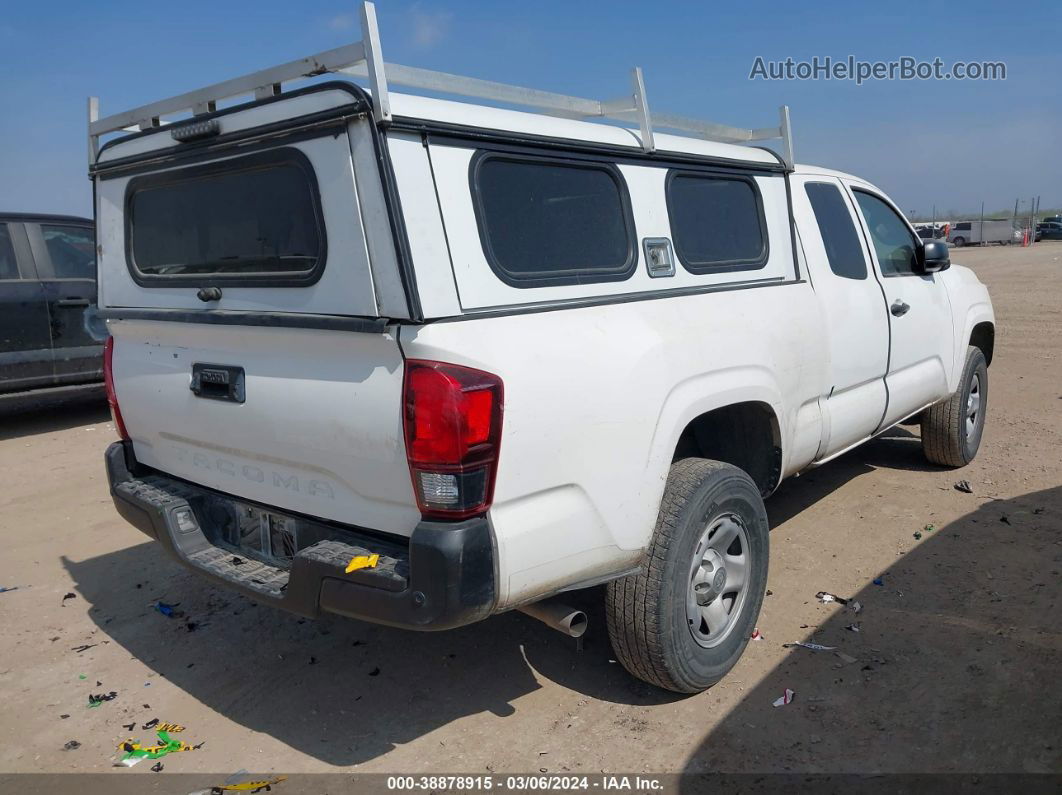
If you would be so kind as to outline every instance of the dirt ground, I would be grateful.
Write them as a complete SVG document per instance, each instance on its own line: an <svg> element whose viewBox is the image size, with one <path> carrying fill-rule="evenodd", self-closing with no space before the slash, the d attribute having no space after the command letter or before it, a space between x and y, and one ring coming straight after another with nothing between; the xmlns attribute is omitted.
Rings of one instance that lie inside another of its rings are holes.
<svg viewBox="0 0 1062 795"><path fill-rule="evenodd" d="M115 744L129 734L121 725L157 718L187 727L180 737L203 748L166 758L166 772L312 771L442 772L537 771L1062 772L1062 609L1062 243L1045 242L1030 248L962 249L952 255L990 285L998 320L986 435L977 461L958 473L930 467L921 456L917 428L900 429L786 485L767 502L773 525L770 584L759 625L764 640L752 643L736 669L710 692L682 699L631 680L611 657L597 589L576 596L592 614L583 648L519 613L447 633L416 634L344 620L305 621L258 605L185 572L116 515L107 492L101 453L114 436L105 407L93 402L0 417L0 534L0 585L19 589L0 594L0 772L110 771ZM815 601L820 589L859 599L859 615ZM835 647L846 656L782 646L803 639ZM167 618L149 607L156 599L176 604L184 618ZM88 709L88 694L112 691L118 697ZM771 707L786 687L797 693L791 705ZM149 774L145 764L119 775ZM967 479L972 495L952 487ZM81 748L61 750L73 738Z"/></svg>

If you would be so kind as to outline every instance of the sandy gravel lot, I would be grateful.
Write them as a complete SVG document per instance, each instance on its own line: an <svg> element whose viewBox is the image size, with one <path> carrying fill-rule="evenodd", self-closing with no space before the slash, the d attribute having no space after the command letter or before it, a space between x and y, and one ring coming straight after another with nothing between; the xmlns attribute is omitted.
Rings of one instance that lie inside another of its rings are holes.
<svg viewBox="0 0 1062 795"><path fill-rule="evenodd" d="M998 317L987 430L979 459L960 473L927 466L914 428L898 430L784 486L768 503L773 528L771 573L757 641L726 681L703 695L681 699L636 682L612 661L597 590L579 595L592 614L584 648L517 613L444 634L415 634L343 620L304 621L263 607L187 574L117 516L107 493L101 455L114 436L105 408L93 403L0 417L0 534L0 585L19 589L0 594L0 772L88 771L150 776L149 765L115 771L110 760L126 724L157 718L186 726L183 738L203 748L166 758L166 773L256 771L484 772L489 771L955 771L1062 772L1062 609L1062 242L1028 248L963 249L954 260L974 268L991 289ZM813 598L822 589L861 600L860 633L846 630L854 616ZM807 639L839 648L848 658L781 645ZM148 606L159 599L178 604L185 619L167 619ZM792 705L776 710L771 703L787 686L798 694ZM114 690L118 697L90 710L87 695ZM959 479L970 481L972 495L952 488ZM915 539L927 523L936 529ZM61 750L73 738L81 748Z"/></svg>

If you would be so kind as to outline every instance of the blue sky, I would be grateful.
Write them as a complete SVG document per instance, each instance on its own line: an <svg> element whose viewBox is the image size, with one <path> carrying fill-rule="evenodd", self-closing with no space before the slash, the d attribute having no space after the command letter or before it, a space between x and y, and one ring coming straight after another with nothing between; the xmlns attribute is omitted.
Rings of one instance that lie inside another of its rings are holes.
<svg viewBox="0 0 1062 795"><path fill-rule="evenodd" d="M651 107L743 126L775 125L777 105L791 105L797 160L857 173L884 188L906 211L955 210L962 213L1013 206L1014 199L1042 195L1042 207L1062 207L1062 6L1057 2L1001 3L785 3L414 2L379 0L377 6L386 60L597 98L626 93L630 66L643 66ZM98 93L104 115L360 38L356 3L255 0L184 0L178 3L55 0L49 3L11 2L0 21L0 210L90 213L92 191L86 178L85 97ZM749 81L753 59L846 58L850 54L861 60L923 59L1005 61L1006 81L880 81L857 86L851 81Z"/></svg>

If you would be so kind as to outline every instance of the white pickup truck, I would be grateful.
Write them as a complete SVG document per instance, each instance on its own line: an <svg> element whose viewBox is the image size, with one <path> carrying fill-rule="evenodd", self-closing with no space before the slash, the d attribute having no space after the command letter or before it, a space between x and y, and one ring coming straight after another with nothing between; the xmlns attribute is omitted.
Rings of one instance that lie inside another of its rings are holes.
<svg viewBox="0 0 1062 795"><path fill-rule="evenodd" d="M950 265L943 241L921 241L882 191L857 177L793 163L787 110L777 128L751 130L650 113L639 70L630 95L610 103L567 97L383 63L371 4L363 8L364 41L103 119L90 100L90 169L95 191L101 309L112 335L105 354L108 394L120 439L105 454L117 511L186 566L268 604L310 617L328 612L410 629L446 629L519 607L575 634L583 626L555 595L606 582L608 630L617 657L635 677L678 692L698 692L722 678L743 652L760 610L768 569L768 524L763 502L782 479L834 458L900 422L920 418L924 453L936 465L963 466L977 453L984 425L995 321L987 291L971 271ZM537 113L390 92L388 83L537 108ZM343 79L288 90L283 84L326 71L367 77L371 92ZM784 155L741 143L780 136ZM218 101L249 93L254 99L217 110Z"/></svg>

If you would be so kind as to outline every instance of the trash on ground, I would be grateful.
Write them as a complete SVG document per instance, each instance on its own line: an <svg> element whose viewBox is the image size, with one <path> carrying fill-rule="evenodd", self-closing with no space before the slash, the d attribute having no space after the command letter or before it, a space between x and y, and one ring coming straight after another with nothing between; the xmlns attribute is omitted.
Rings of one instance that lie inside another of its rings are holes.
<svg viewBox="0 0 1062 795"><path fill-rule="evenodd" d="M0 586L0 593L5 593L11 591L18 590L20 586Z"/></svg>
<svg viewBox="0 0 1062 795"><path fill-rule="evenodd" d="M793 642L791 643L783 643L783 648L800 647L815 651L820 651L835 650L836 647L823 645L810 642Z"/></svg>
<svg viewBox="0 0 1062 795"><path fill-rule="evenodd" d="M87 679L87 675L85 674L79 674L79 680L83 680Z"/></svg>
<svg viewBox="0 0 1062 795"><path fill-rule="evenodd" d="M877 586L884 586L884 582L883 578L878 577L873 580L873 584Z"/></svg>
<svg viewBox="0 0 1062 795"><path fill-rule="evenodd" d="M968 481L964 480L960 480L954 484L954 488L958 491L969 494L972 494L972 488Z"/></svg>
<svg viewBox="0 0 1062 795"><path fill-rule="evenodd" d="M758 628L755 628L753 632L750 637L751 640L756 641L761 641L765 638L760 632Z"/></svg>
<svg viewBox="0 0 1062 795"><path fill-rule="evenodd" d="M380 673L380 669L379 667L375 667L370 671L368 675L372 677L378 676Z"/></svg>
<svg viewBox="0 0 1062 795"><path fill-rule="evenodd" d="M164 769L162 762L155 762L157 763L150 768L152 772L159 773Z"/></svg>
<svg viewBox="0 0 1062 795"><path fill-rule="evenodd" d="M135 728L136 724L137 723L133 722L131 723L122 725L126 730L132 732Z"/></svg>
<svg viewBox="0 0 1062 795"><path fill-rule="evenodd" d="M65 602L70 599L75 599L77 598L76 594L72 592L67 592L62 598L61 602L61 606L65 607Z"/></svg>
<svg viewBox="0 0 1062 795"><path fill-rule="evenodd" d="M244 781L236 784L228 785L219 788L222 792L229 791L245 791L255 793L263 791L270 791L272 786L285 780L286 776L281 775L268 779Z"/></svg>
<svg viewBox="0 0 1062 795"><path fill-rule="evenodd" d="M141 745L139 740L129 739L118 745L117 750L123 753L122 757L118 760L117 765L131 767L146 759L157 760L171 753L195 750L192 745L179 740L170 739L169 733L160 729L157 733L158 743L149 747Z"/></svg>
<svg viewBox="0 0 1062 795"><path fill-rule="evenodd" d="M159 718L154 718L142 725L141 729L145 731L150 730L159 725Z"/></svg>
<svg viewBox="0 0 1062 795"><path fill-rule="evenodd" d="M915 540L921 540L923 536L921 532L917 531L913 533L913 536Z"/></svg>
<svg viewBox="0 0 1062 795"><path fill-rule="evenodd" d="M835 602L842 605L847 605L850 600L824 591L820 591L816 595L820 602L825 603Z"/></svg>
<svg viewBox="0 0 1062 795"><path fill-rule="evenodd" d="M91 708L99 707L104 702L114 700L118 695L116 691L110 691L109 693L91 694L88 697L88 707Z"/></svg>
<svg viewBox="0 0 1062 795"><path fill-rule="evenodd" d="M71 648L71 651L81 653L100 644L82 644L82 645Z"/></svg>
<svg viewBox="0 0 1062 795"><path fill-rule="evenodd" d="M287 777L281 774L268 779L247 779L248 774L246 770L240 770L225 780L222 785L213 787L190 795L218 795L225 792L249 792L254 793L271 791L271 787L284 781Z"/></svg>
<svg viewBox="0 0 1062 795"><path fill-rule="evenodd" d="M844 653L839 651L835 652L836 656L845 664L851 664L857 662L857 658Z"/></svg>
<svg viewBox="0 0 1062 795"><path fill-rule="evenodd" d="M1011 525L1011 523L1007 515L1001 515L1001 516L999 521L1004 524Z"/></svg>
<svg viewBox="0 0 1062 795"><path fill-rule="evenodd" d="M74 750L82 746L80 742L76 740L70 740L64 744L63 749L65 751Z"/></svg>
<svg viewBox="0 0 1062 795"><path fill-rule="evenodd" d="M352 558L345 569L345 573L351 573L354 571L365 568L375 568L378 562L380 555L375 553L370 555L357 555Z"/></svg>
<svg viewBox="0 0 1062 795"><path fill-rule="evenodd" d="M71 716L68 714L61 714L60 717L60 719L67 719Z"/></svg>
<svg viewBox="0 0 1062 795"><path fill-rule="evenodd" d="M936 531L935 525L930 523L925 525L923 529L924 533L930 533Z"/></svg>
<svg viewBox="0 0 1062 795"><path fill-rule="evenodd" d="M151 606L160 613L167 617L173 617L175 614L174 606L160 601L158 601Z"/></svg>
<svg viewBox="0 0 1062 795"><path fill-rule="evenodd" d="M795 694L793 690L786 688L784 691L783 695L776 699L773 703L774 708L790 704L792 701Z"/></svg>
<svg viewBox="0 0 1062 795"><path fill-rule="evenodd" d="M858 633L861 632L860 626L856 622L845 627L846 630Z"/></svg>

